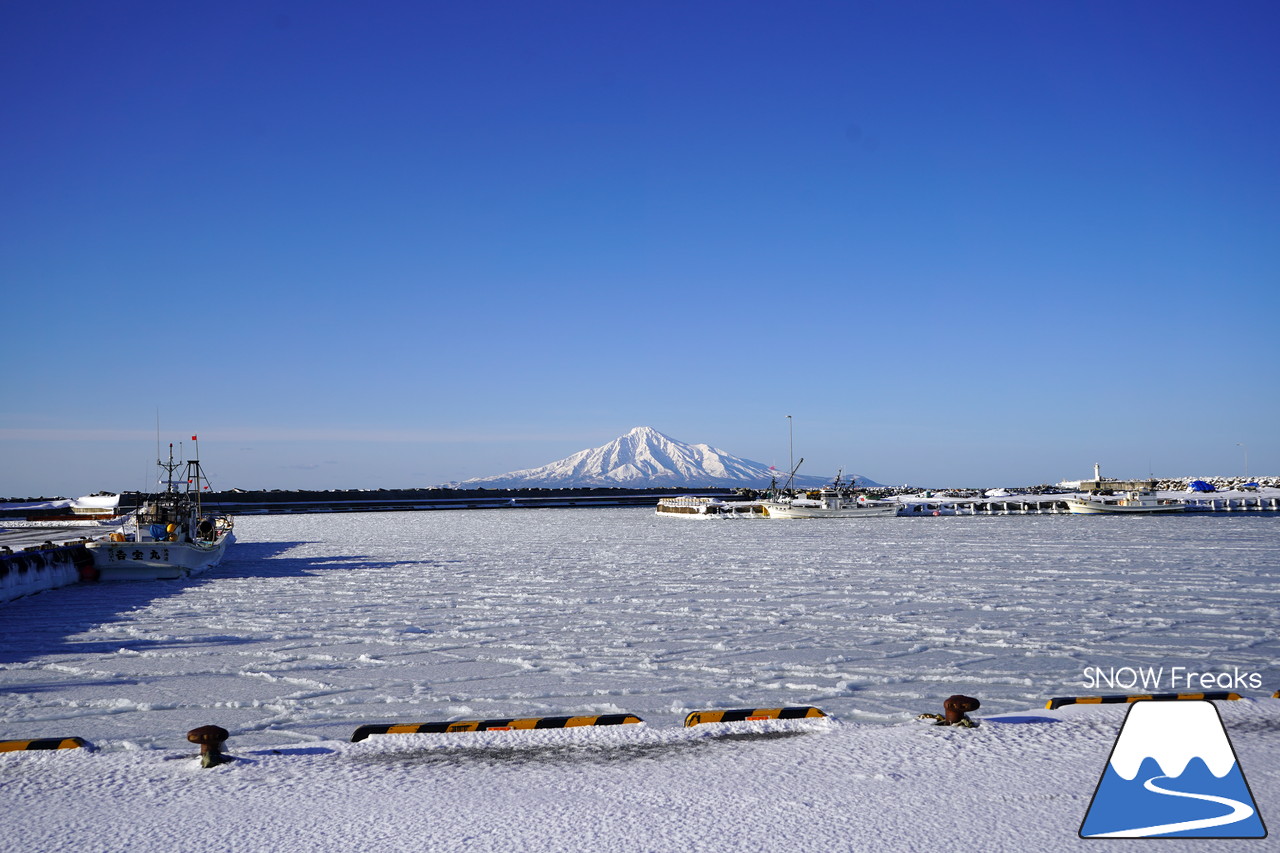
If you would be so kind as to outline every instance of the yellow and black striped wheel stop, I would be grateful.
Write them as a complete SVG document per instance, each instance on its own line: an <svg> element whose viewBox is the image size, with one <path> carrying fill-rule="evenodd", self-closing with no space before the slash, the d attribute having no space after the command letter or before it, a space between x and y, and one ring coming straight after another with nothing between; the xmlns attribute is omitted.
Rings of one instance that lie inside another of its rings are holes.
<svg viewBox="0 0 1280 853"><path fill-rule="evenodd" d="M826 717L826 713L813 706L790 706L792 707L694 711L688 714L684 721L685 728L705 723L720 723L782 719L782 720Z"/></svg>
<svg viewBox="0 0 1280 853"><path fill-rule="evenodd" d="M8 740L0 741L0 752L89 748L88 742L78 737L54 738L27 740Z"/></svg>
<svg viewBox="0 0 1280 853"><path fill-rule="evenodd" d="M1130 695L1114 695L1087 697L1057 697L1049 700L1045 707L1051 710L1073 704L1119 704L1143 701L1211 700L1239 700L1241 695L1231 692L1208 692L1204 693L1177 693Z"/></svg>
<svg viewBox="0 0 1280 853"><path fill-rule="evenodd" d="M351 742L357 742L375 734L432 733L446 733L564 728L588 726L605 726L642 723L643 719L629 714L616 714L612 715L511 718L431 722L410 724L369 725L361 726L352 734Z"/></svg>

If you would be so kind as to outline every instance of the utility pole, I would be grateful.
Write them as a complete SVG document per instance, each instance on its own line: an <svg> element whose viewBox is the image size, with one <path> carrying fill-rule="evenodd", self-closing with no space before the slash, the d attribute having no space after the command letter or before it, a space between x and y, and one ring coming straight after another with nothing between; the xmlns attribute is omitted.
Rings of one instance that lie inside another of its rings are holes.
<svg viewBox="0 0 1280 853"><path fill-rule="evenodd" d="M786 417L788 421L789 433L789 467L792 472L794 472L794 453L793 424L792 417L789 413Z"/></svg>

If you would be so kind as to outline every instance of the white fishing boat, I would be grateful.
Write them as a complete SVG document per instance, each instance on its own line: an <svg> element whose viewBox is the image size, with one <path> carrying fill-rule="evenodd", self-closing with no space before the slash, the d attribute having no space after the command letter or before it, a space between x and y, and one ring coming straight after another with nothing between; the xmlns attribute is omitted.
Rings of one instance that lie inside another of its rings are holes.
<svg viewBox="0 0 1280 853"><path fill-rule="evenodd" d="M99 492L94 494L78 497L70 502L70 508L73 515L94 518L109 518L115 516L120 498L120 494L109 492Z"/></svg>
<svg viewBox="0 0 1280 853"><path fill-rule="evenodd" d="M171 443L168 463L158 459L157 463L166 473L163 491L146 497L141 505L116 532L86 543L102 580L174 579L200 573L218 564L234 539L232 517L220 512L205 511L201 497L206 481L198 459L175 462ZM180 468L183 475L174 478Z"/></svg>
<svg viewBox="0 0 1280 853"><path fill-rule="evenodd" d="M1186 508L1182 501L1160 498L1154 488L1156 483L1155 479L1125 481L1102 477L1099 463L1095 463L1093 480L1081 480L1075 485L1083 494L1064 499L1071 514L1161 514L1183 512Z"/></svg>
<svg viewBox="0 0 1280 853"><path fill-rule="evenodd" d="M658 516L703 519L764 518L765 512L761 501L726 501L713 497L682 496L660 499L655 511Z"/></svg>
<svg viewBox="0 0 1280 853"><path fill-rule="evenodd" d="M829 487L810 492L794 497L777 496L763 501L765 511L770 518L792 519L805 518L851 518L893 516L899 513L900 506L897 502L872 500L864 496L855 496L836 487Z"/></svg>
<svg viewBox="0 0 1280 853"><path fill-rule="evenodd" d="M1146 489L1124 491L1117 494L1092 493L1064 500L1071 514L1162 514L1184 512L1185 506L1180 502L1160 498L1155 491Z"/></svg>
<svg viewBox="0 0 1280 853"><path fill-rule="evenodd" d="M842 518L856 518L898 515L901 506L898 502L875 500L855 493L852 483L848 486L842 485L842 470L832 484L821 489L806 491L797 495L786 489L779 491L774 489L762 503L769 518L785 519ZM787 484L792 482L796 471L803 462L803 458L793 468Z"/></svg>

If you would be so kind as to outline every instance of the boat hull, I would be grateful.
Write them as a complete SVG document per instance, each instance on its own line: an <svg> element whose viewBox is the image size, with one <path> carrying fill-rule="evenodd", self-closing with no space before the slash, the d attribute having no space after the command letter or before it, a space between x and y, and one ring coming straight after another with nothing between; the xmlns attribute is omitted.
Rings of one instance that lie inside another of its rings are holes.
<svg viewBox="0 0 1280 853"><path fill-rule="evenodd" d="M1172 512L1182 512L1187 508L1179 503L1158 503L1150 501L1135 501L1123 502L1119 501L1108 503L1101 501L1086 501L1079 498L1067 498L1066 507L1073 515L1166 515Z"/></svg>
<svg viewBox="0 0 1280 853"><path fill-rule="evenodd" d="M760 518L764 517L764 510L760 503L752 501L723 501L713 498L691 497L689 498L666 498L659 501L655 511L658 516L695 519Z"/></svg>
<svg viewBox="0 0 1280 853"><path fill-rule="evenodd" d="M1185 506L1178 504L1135 504L1131 505L1117 504L1108 504L1095 501L1068 499L1066 503L1071 514L1095 514L1118 515L1141 514L1168 514L1184 512Z"/></svg>
<svg viewBox="0 0 1280 853"><path fill-rule="evenodd" d="M770 518L789 519L828 519L896 516L900 508L896 505L853 506L834 508L829 508L818 506L798 506L779 503L765 502L765 511Z"/></svg>
<svg viewBox="0 0 1280 853"><path fill-rule="evenodd" d="M234 541L234 534L227 533L214 542L173 542L155 541L127 542L99 541L86 544L94 560L94 565L103 581L133 580L176 579L202 573L220 563L228 545Z"/></svg>

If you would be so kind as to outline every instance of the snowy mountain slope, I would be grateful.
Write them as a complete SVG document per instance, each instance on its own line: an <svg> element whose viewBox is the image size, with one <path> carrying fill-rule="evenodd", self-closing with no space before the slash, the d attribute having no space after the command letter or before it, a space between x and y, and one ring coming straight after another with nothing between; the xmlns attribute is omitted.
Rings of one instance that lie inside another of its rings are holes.
<svg viewBox="0 0 1280 853"><path fill-rule="evenodd" d="M533 487L767 487L774 478L784 482L788 473L757 462L737 457L706 444L687 444L671 438L650 427L641 426L602 446L585 450L543 466L465 481L463 487L508 488ZM797 485L809 487L821 486L829 480L823 477L797 476Z"/></svg>

